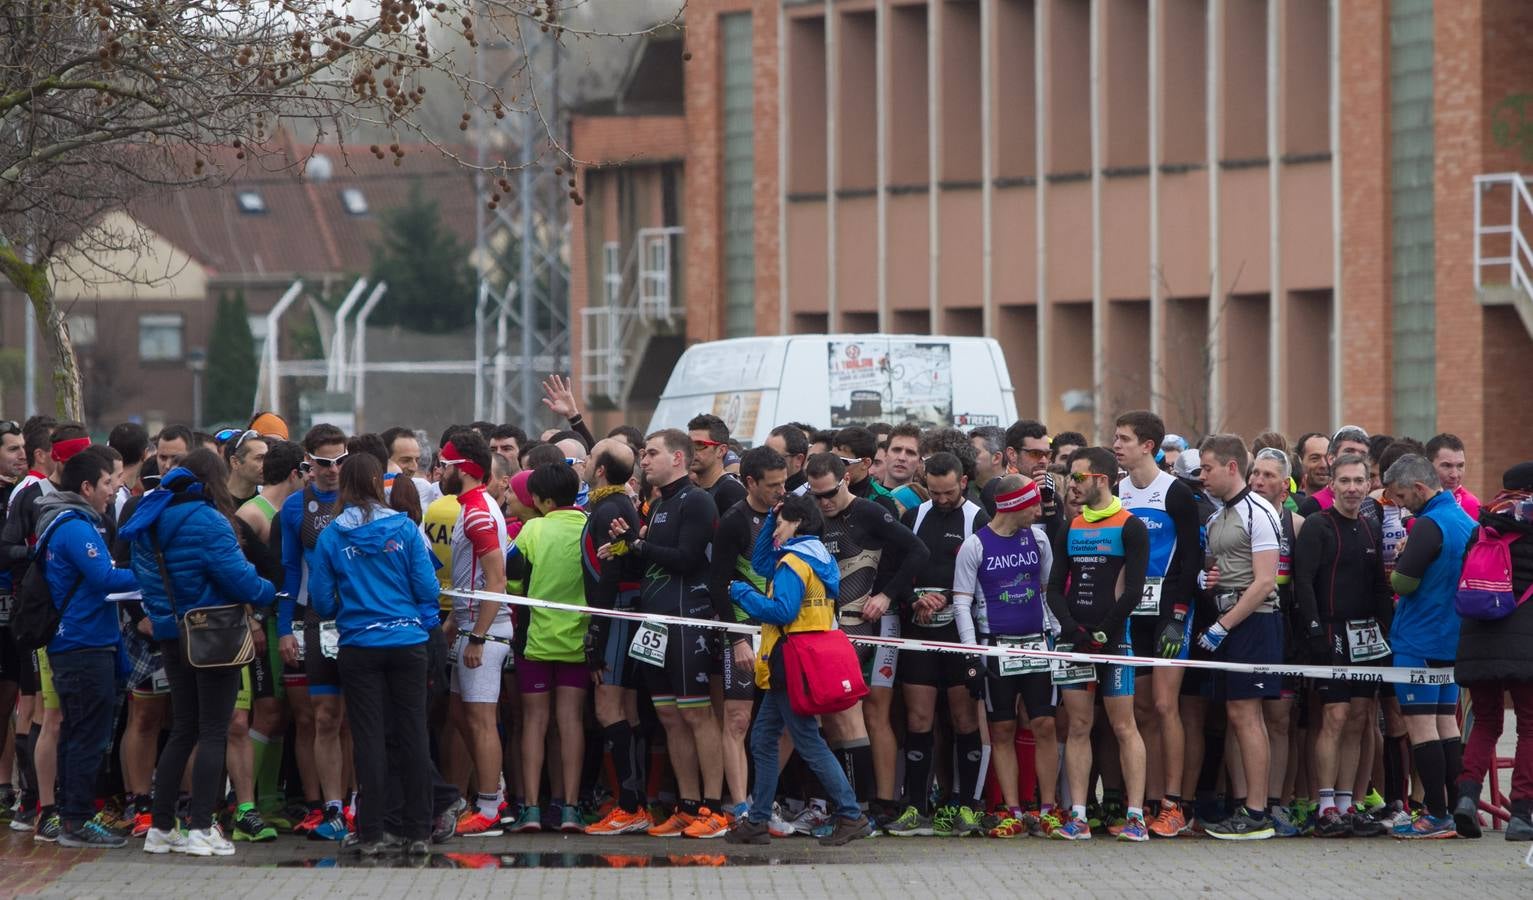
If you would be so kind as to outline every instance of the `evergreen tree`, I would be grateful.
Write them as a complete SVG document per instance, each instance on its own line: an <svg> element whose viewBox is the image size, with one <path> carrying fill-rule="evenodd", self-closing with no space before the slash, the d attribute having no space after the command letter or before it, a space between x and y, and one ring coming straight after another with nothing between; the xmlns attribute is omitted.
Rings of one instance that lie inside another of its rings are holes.
<svg viewBox="0 0 1533 900"><path fill-rule="evenodd" d="M210 423L241 422L248 420L251 413L258 373L254 339L250 326L243 291L238 291L232 299L226 293L220 295L209 343L206 393L203 420Z"/></svg>
<svg viewBox="0 0 1533 900"><path fill-rule="evenodd" d="M443 333L469 328L474 320L476 280L469 263L469 249L442 223L437 202L426 197L419 180L413 181L406 204L382 213L382 241L373 245L372 282L387 282L387 296L370 319L374 324L397 325L410 330L431 333Z"/></svg>

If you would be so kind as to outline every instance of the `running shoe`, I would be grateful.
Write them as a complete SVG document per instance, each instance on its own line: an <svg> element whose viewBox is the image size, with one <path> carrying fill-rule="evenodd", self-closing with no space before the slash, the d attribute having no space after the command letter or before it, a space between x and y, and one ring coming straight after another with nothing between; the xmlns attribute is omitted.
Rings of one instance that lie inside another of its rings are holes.
<svg viewBox="0 0 1533 900"><path fill-rule="evenodd" d="M185 849L180 851L192 856L207 857L213 856L226 857L235 855L234 845L225 838L217 826L214 825L204 830L192 830L187 833ZM328 820L315 830L315 833L332 823ZM339 816L332 817L339 821L340 827L344 827L344 820Z"/></svg>
<svg viewBox="0 0 1533 900"><path fill-rule="evenodd" d="M908 806L900 816L886 825L884 830L890 835L903 837L916 836L932 836L934 832L933 824L931 820L924 816L913 806Z"/></svg>
<svg viewBox="0 0 1533 900"><path fill-rule="evenodd" d="M456 834L457 822L467 808L467 802L460 797L453 802L450 806L435 817L430 843L441 844L451 840Z"/></svg>
<svg viewBox="0 0 1533 900"><path fill-rule="evenodd" d="M145 835L143 848L144 852L155 855L173 853L186 853L188 844L187 836L178 830L162 831L151 827Z"/></svg>
<svg viewBox="0 0 1533 900"><path fill-rule="evenodd" d="M584 833L586 825L578 808L570 805L564 805L562 809L559 830L564 833Z"/></svg>
<svg viewBox="0 0 1533 900"><path fill-rule="evenodd" d="M952 831L952 837L964 837L972 835L979 836L984 836L986 830L981 825L979 813L967 805L959 805L957 809L957 815Z"/></svg>
<svg viewBox="0 0 1533 900"><path fill-rule="evenodd" d="M772 814L767 827L772 838L784 838L793 836L795 833L791 822L784 818L782 807L778 804L774 804Z"/></svg>
<svg viewBox="0 0 1533 900"><path fill-rule="evenodd" d="M59 814L55 813L39 822L33 835L33 841L40 843L56 843L62 831L62 824Z"/></svg>
<svg viewBox="0 0 1533 900"><path fill-rule="evenodd" d="M13 818L14 810L18 803L19 795L15 790L7 790L0 793L0 823L8 823Z"/></svg>
<svg viewBox="0 0 1533 900"><path fill-rule="evenodd" d="M1275 836L1281 838L1299 837L1300 832L1298 825L1294 823L1287 808L1281 807L1275 807L1269 811L1269 818L1272 823Z"/></svg>
<svg viewBox="0 0 1533 900"><path fill-rule="evenodd" d="M1334 807L1330 807L1320 817L1314 829L1315 836L1322 838L1343 838L1352 836L1352 829L1351 822Z"/></svg>
<svg viewBox="0 0 1533 900"><path fill-rule="evenodd" d="M731 805L724 810L725 817L732 823L747 816L749 812L750 803L743 801Z"/></svg>
<svg viewBox="0 0 1533 900"><path fill-rule="evenodd" d="M1063 822L1057 810L1053 809L1038 814L1035 824L1029 832L1035 837L1052 838L1057 830L1063 826Z"/></svg>
<svg viewBox="0 0 1533 900"><path fill-rule="evenodd" d="M682 812L678 809L670 817L648 829L646 833L650 836L661 838L671 838L680 837L696 818L696 816Z"/></svg>
<svg viewBox="0 0 1533 900"><path fill-rule="evenodd" d="M120 810L115 810L108 806L99 811L90 821L101 827L112 835L125 838L129 836L133 829L133 822L122 817Z"/></svg>
<svg viewBox="0 0 1533 900"><path fill-rule="evenodd" d="M1005 812L998 815L998 822L984 832L991 838L1008 839L1025 836L1029 833L1028 825L1014 812Z"/></svg>
<svg viewBox="0 0 1533 900"><path fill-rule="evenodd" d="M1352 836L1357 837L1378 837L1390 833L1389 827L1384 824L1383 820L1366 813L1354 812L1346 817L1352 828Z"/></svg>
<svg viewBox="0 0 1533 900"><path fill-rule="evenodd" d="M1107 827L1109 834L1116 836L1126 822L1126 807L1120 800L1103 800L1100 813L1102 821Z"/></svg>
<svg viewBox="0 0 1533 900"><path fill-rule="evenodd" d="M77 830L62 832L58 838L58 844L62 847L81 849L117 849L126 845L126 837L112 832L93 818Z"/></svg>
<svg viewBox="0 0 1533 900"><path fill-rule="evenodd" d="M1050 835L1053 839L1072 841L1089 840L1093 838L1089 822L1085 819L1072 817L1069 821L1064 822L1061 826L1055 829Z"/></svg>
<svg viewBox="0 0 1533 900"><path fill-rule="evenodd" d="M307 835L325 821L325 814L323 808L315 808L308 811L304 816L292 829L294 834Z"/></svg>
<svg viewBox="0 0 1533 900"><path fill-rule="evenodd" d="M542 831L541 811L539 806L525 805L521 807L520 813L509 827L512 833L534 833ZM459 834L465 834L460 821Z"/></svg>
<svg viewBox="0 0 1533 900"><path fill-rule="evenodd" d="M630 813L615 805L601 820L585 827L585 833L589 835L619 835L647 831L654 824L647 811L641 810Z"/></svg>
<svg viewBox="0 0 1533 900"><path fill-rule="evenodd" d="M943 805L934 810L931 821L933 835L939 837L951 837L955 836L957 824L958 808L953 805Z"/></svg>
<svg viewBox="0 0 1533 900"><path fill-rule="evenodd" d="M19 832L29 832L34 830L38 813L36 806L29 808L22 807L15 810L9 825L11 830Z"/></svg>
<svg viewBox="0 0 1533 900"><path fill-rule="evenodd" d="M682 832L682 837L698 839L710 839L722 837L726 834L729 828L729 823L723 814L714 812L703 806L695 818Z"/></svg>
<svg viewBox="0 0 1533 900"><path fill-rule="evenodd" d="M338 811L332 811L307 835L310 840L340 842L350 833L344 814Z"/></svg>
<svg viewBox="0 0 1533 900"><path fill-rule="evenodd" d="M275 840L277 836L277 830L263 820L259 813L254 808L243 811L235 819L231 831L234 842L242 842L262 843Z"/></svg>
<svg viewBox="0 0 1533 900"><path fill-rule="evenodd" d="M456 831L457 836L472 837L493 837L502 835L504 832L497 816L488 816L479 811L476 806L461 815L457 822ZM542 827L539 822L538 828ZM535 817L533 821L538 822Z"/></svg>
<svg viewBox="0 0 1533 900"><path fill-rule="evenodd" d="M1374 812L1386 806L1386 803L1383 797L1376 788L1370 788L1369 792L1363 797L1358 805L1366 812Z"/></svg>
<svg viewBox="0 0 1533 900"><path fill-rule="evenodd" d="M1150 833L1160 838L1174 838L1186 832L1189 826L1184 812L1180 803L1167 802L1162 804L1160 812L1148 826Z"/></svg>
<svg viewBox="0 0 1533 900"><path fill-rule="evenodd" d="M1119 841L1139 842L1147 842L1149 838L1149 830L1142 815L1128 815L1124 824L1116 836Z"/></svg>
<svg viewBox="0 0 1533 900"><path fill-rule="evenodd" d="M265 816L267 822L280 831L289 832L295 832L300 823L304 822L310 813L307 807L301 803L289 803L275 812Z"/></svg>
<svg viewBox="0 0 1533 900"><path fill-rule="evenodd" d="M1427 814L1419 817L1408 827L1398 827L1392 831L1392 836L1398 839L1452 839L1458 837L1451 815L1438 818Z"/></svg>
<svg viewBox="0 0 1533 900"><path fill-rule="evenodd" d="M1238 841L1271 839L1275 833L1272 821L1264 815L1256 814L1245 808L1241 808L1221 822L1210 822L1205 824L1205 831L1211 837L1221 840Z"/></svg>
<svg viewBox="0 0 1533 900"><path fill-rule="evenodd" d="M790 821L794 834L806 836L812 836L816 828L828 822L830 818L826 812L816 805L812 803L805 807L795 818Z"/></svg>
<svg viewBox="0 0 1533 900"><path fill-rule="evenodd" d="M1384 827L1386 833L1392 833L1397 827L1408 826L1414 821L1415 817L1412 813L1406 810L1403 804L1397 801L1384 809L1379 815L1375 816L1375 820Z"/></svg>

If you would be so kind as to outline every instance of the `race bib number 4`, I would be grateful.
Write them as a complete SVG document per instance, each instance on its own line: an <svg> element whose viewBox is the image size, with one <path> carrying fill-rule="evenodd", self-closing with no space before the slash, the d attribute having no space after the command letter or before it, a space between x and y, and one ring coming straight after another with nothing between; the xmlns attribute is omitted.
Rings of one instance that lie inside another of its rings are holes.
<svg viewBox="0 0 1533 900"><path fill-rule="evenodd" d="M1009 655L999 658L999 674L1003 677L1051 670L1053 661L1047 658ZM1032 635L1019 638L997 638L997 646L1014 647L1029 650L1048 651L1046 639L1041 635Z"/></svg>
<svg viewBox="0 0 1533 900"><path fill-rule="evenodd" d="M1096 668L1094 664L1055 660L1052 669L1052 683L1057 686L1091 683L1096 681ZM1063 652L1072 652L1073 645L1060 645L1057 649Z"/></svg>
<svg viewBox="0 0 1533 900"><path fill-rule="evenodd" d="M1349 620L1346 622L1349 656L1351 662L1364 662L1379 659L1389 655L1391 650L1376 619Z"/></svg>
<svg viewBox="0 0 1533 900"><path fill-rule="evenodd" d="M1140 598L1131 615L1136 616L1153 616L1159 614L1163 582L1162 578L1147 578L1144 584Z"/></svg>
<svg viewBox="0 0 1533 900"><path fill-rule="evenodd" d="M658 667L664 667L668 635L666 626L650 622L642 622L639 627L629 647L628 655L635 660Z"/></svg>

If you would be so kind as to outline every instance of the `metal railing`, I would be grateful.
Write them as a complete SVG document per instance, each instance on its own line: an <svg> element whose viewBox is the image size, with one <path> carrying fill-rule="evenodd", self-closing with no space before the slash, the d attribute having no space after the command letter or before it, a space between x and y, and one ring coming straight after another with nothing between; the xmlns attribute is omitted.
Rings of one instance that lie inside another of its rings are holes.
<svg viewBox="0 0 1533 900"><path fill-rule="evenodd" d="M1475 232L1474 251L1474 275L1476 288L1508 284L1533 295L1533 281L1529 278L1533 270L1533 250L1522 230L1524 222L1533 227L1533 195L1521 173L1498 173L1475 176L1474 209ZM1500 185L1509 188L1509 210L1505 222L1486 223L1486 196ZM1505 236L1506 255L1487 255L1484 244L1486 237ZM1505 278L1486 278L1487 270L1505 269Z"/></svg>
<svg viewBox="0 0 1533 900"><path fill-rule="evenodd" d="M640 228L627 254L615 265L620 253L617 242L608 242L602 250L605 263L601 306L588 306L582 310L581 377L585 398L601 397L618 406L623 402L633 373L631 368L641 355L648 337L657 326L673 327L682 309L676 302L674 268L678 260L678 243L685 230L680 227Z"/></svg>

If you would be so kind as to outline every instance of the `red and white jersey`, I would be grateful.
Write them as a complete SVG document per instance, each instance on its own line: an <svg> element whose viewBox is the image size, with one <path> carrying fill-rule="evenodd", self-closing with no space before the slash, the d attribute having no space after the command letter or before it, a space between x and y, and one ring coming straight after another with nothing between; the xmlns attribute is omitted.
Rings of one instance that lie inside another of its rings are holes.
<svg viewBox="0 0 1533 900"><path fill-rule="evenodd" d="M477 590L484 588L485 580L480 558L493 551L503 559L509 543L505 521L498 505L487 493L483 485L459 494L460 512L452 532L453 587L459 590ZM455 622L461 630L472 630L478 606L460 598L454 598L453 611ZM500 636L508 636L511 628L510 606L497 603L498 609L491 632Z"/></svg>

